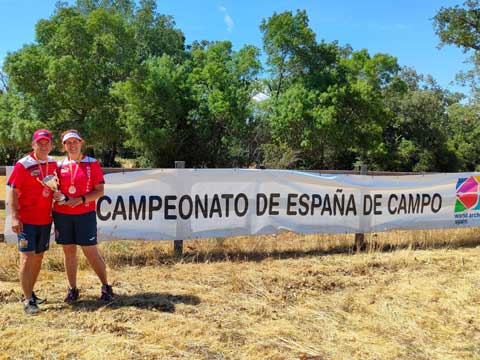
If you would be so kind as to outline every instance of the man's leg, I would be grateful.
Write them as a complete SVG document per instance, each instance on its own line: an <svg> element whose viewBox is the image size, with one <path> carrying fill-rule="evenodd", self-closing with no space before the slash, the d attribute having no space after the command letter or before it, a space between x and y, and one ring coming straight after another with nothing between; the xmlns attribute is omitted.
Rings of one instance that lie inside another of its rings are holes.
<svg viewBox="0 0 480 360"><path fill-rule="evenodd" d="M38 276L40 272L42 262L44 254L45 253L38 253L40 254L35 254L35 256L36 260L34 266L33 264L32 273L33 276L32 291L36 283Z"/></svg>
<svg viewBox="0 0 480 360"><path fill-rule="evenodd" d="M39 273L43 257L43 253L41 254L37 254L33 251L26 252L20 252L20 262L19 273L21 284L25 299L31 299L34 285Z"/></svg>

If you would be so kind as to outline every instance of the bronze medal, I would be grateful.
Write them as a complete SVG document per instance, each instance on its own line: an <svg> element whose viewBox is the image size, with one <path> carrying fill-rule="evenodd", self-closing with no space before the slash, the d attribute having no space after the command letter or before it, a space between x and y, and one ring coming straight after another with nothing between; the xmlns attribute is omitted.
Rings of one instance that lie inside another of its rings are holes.
<svg viewBox="0 0 480 360"><path fill-rule="evenodd" d="M69 158L70 181L72 183L71 184L68 189L69 194L75 194L77 190L74 184L77 173L80 166L81 158L82 158L82 154L81 153L76 163L76 167L75 172L73 172L72 167L73 160Z"/></svg>

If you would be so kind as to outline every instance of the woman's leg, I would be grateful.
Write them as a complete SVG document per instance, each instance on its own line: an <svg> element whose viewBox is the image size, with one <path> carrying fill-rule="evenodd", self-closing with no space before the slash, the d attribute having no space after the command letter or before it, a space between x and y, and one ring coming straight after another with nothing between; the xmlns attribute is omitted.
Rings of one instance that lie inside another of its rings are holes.
<svg viewBox="0 0 480 360"><path fill-rule="evenodd" d="M66 273L70 288L76 288L77 266L76 245L63 245L64 258L64 262Z"/></svg>
<svg viewBox="0 0 480 360"><path fill-rule="evenodd" d="M106 267L105 263L98 250L97 244L90 246L83 246L81 247L86 258L103 285L108 285Z"/></svg>

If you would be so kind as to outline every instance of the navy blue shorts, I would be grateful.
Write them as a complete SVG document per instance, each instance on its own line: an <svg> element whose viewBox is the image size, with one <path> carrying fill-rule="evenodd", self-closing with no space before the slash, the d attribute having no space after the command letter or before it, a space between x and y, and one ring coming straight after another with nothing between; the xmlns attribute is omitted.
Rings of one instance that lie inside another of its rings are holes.
<svg viewBox="0 0 480 360"><path fill-rule="evenodd" d="M38 254L47 251L49 247L51 224L45 225L41 225L23 224L23 232L17 235L18 239L18 248L20 252L27 252L34 251Z"/></svg>
<svg viewBox="0 0 480 360"><path fill-rule="evenodd" d="M57 244L66 245L70 245L74 244L82 246L89 246L97 244L97 226L96 212L92 211L84 214L66 214L55 212L53 212L53 216L55 227L55 240Z"/></svg>

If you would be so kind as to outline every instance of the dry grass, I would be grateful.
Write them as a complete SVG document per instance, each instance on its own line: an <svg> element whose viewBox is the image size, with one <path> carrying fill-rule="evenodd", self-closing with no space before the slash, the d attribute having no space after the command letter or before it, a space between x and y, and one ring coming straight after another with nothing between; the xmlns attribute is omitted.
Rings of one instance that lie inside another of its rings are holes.
<svg viewBox="0 0 480 360"><path fill-rule="evenodd" d="M109 276L118 297L107 306L98 302L99 283L82 256L78 276L82 299L73 306L62 303L66 287L61 248L53 244L46 255L36 288L38 295L49 298L39 315L32 317L24 314L19 300L21 292L17 274L18 254L14 245L0 244L0 359L303 359L480 359L480 253L478 229L379 233L367 236L368 247L363 253L355 253L352 235L299 235L288 233L272 236L186 241L184 245L185 256L179 260L172 257L172 242L110 242L99 245L109 267Z"/></svg>
<svg viewBox="0 0 480 360"><path fill-rule="evenodd" d="M376 244L364 253L354 254L352 236L304 236L285 234L274 237L224 239L185 242L186 257L174 260L171 255L171 243L139 242L113 242L100 244L109 267L109 274L118 295L114 302L105 306L96 301L100 288L96 278L82 259L79 276L82 299L75 307L62 303L66 285L59 247L53 246L47 254L37 287L39 294L48 298L43 312L34 318L24 315L19 300L20 288L16 272L17 252L13 245L0 245L0 358L111 359L427 359L480 359L480 259L474 230L406 233L385 233L368 239Z"/></svg>

